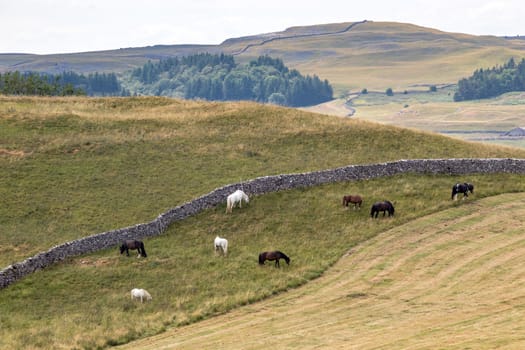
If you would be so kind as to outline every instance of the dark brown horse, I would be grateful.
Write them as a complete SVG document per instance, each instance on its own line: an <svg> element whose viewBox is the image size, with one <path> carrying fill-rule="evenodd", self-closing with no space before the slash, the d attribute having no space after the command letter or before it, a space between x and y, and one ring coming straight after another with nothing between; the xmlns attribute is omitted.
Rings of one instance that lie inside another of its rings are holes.
<svg viewBox="0 0 525 350"><path fill-rule="evenodd" d="M390 217L394 215L394 207L391 202L387 201L382 201L384 202L377 202L372 205L371 210L371 217L373 217L377 218L380 211L382 211L384 217L387 211Z"/></svg>
<svg viewBox="0 0 525 350"><path fill-rule="evenodd" d="M126 253L128 257L129 255L129 251L130 249L134 249L138 250L139 255L143 257L147 257L143 242L138 240L125 240L120 247L120 254L123 254L124 250Z"/></svg>
<svg viewBox="0 0 525 350"><path fill-rule="evenodd" d="M344 206L348 207L349 203L355 204L354 205L354 209L358 208L360 209L363 201L362 197L359 195L348 195L343 197L343 206Z"/></svg>
<svg viewBox="0 0 525 350"><path fill-rule="evenodd" d="M290 258L280 251L273 251L269 252L263 252L259 254L259 264L263 266L266 260L273 261L275 261L275 267L280 267L279 261L280 259L284 259L289 266L290 260Z"/></svg>

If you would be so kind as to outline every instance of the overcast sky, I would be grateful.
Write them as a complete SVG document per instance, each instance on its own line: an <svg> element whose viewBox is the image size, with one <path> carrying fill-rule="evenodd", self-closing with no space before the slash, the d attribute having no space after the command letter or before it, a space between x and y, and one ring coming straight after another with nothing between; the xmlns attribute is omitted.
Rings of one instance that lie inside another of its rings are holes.
<svg viewBox="0 0 525 350"><path fill-rule="evenodd" d="M43 54L93 51L164 44L218 44L229 38L280 31L292 26L361 21L362 20L404 22L446 31L480 35L525 35L525 6L522 0L400 0L256 0L103 0L0 0L0 53L11 53L15 52Z"/></svg>

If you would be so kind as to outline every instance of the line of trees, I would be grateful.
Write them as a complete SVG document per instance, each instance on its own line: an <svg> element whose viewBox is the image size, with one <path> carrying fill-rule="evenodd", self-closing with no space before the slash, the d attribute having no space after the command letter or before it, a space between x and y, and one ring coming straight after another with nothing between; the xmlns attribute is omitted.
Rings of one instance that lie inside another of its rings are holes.
<svg viewBox="0 0 525 350"><path fill-rule="evenodd" d="M125 96L130 94L126 90L122 89L115 73L99 73L97 72L88 74L87 76L70 71L71 72L63 72L59 77L64 83L73 85L76 88L82 89L88 96Z"/></svg>
<svg viewBox="0 0 525 350"><path fill-rule="evenodd" d="M280 59L262 56L246 65L237 65L232 55L215 55L204 53L185 57L174 57L154 63L150 62L132 71L130 79L127 83L129 89L137 94L179 97L190 99L223 100L250 100L288 106L302 106L313 105L328 101L333 98L333 89L327 80L323 81L316 76L304 76L294 69L288 69Z"/></svg>
<svg viewBox="0 0 525 350"><path fill-rule="evenodd" d="M507 92L516 91L525 91L525 59L523 59L517 65L512 57L509 61L502 66L493 67L492 69L479 69L475 71L471 77L461 79L458 83L458 89L454 95L454 101L461 101L488 98L497 96Z"/></svg>
<svg viewBox="0 0 525 350"><path fill-rule="evenodd" d="M57 75L32 72L22 73L18 71L14 71L0 74L0 93L8 95L26 95L49 96L59 96L82 95L99 96L130 95L127 91L122 89L114 73L94 73L87 76L73 72L66 72Z"/></svg>
<svg viewBox="0 0 525 350"><path fill-rule="evenodd" d="M0 93L7 95L26 95L49 96L85 95L85 91L79 88L75 88L72 84L64 82L60 76L45 75L36 73L21 73L17 71L0 74Z"/></svg>

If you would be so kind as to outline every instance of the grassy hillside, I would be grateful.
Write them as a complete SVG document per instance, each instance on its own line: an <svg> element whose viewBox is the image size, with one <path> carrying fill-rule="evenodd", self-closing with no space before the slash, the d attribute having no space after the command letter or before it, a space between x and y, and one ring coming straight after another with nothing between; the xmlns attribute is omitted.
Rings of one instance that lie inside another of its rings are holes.
<svg viewBox="0 0 525 350"><path fill-rule="evenodd" d="M0 226L3 251L0 261L3 266L70 239L151 220L161 212L225 184L265 175L316 170L346 165L389 161L404 158L481 157L525 157L525 151L468 143L428 133L250 103L208 103L156 98L42 98L0 97L0 195L4 205L0 207ZM478 186L474 198L525 190L521 177L507 175L457 177L445 176L416 177L407 176L318 187L314 189L283 192L252 198L249 207L226 216L223 205L172 226L164 236L146 240L147 259L125 258L115 249L69 260L28 277L0 292L0 348L90 348L123 342L163 331L166 327L195 321L265 297L298 285L318 276L352 246L387 229L427 214L458 205L449 201L450 185L457 181L472 181ZM259 268L256 263L257 252L268 249L281 249L292 256L292 265L287 269ZM397 214L395 219L370 220L366 209L372 201L385 198L394 199ZM358 192L365 196L365 209L356 212L343 209L339 198L346 192ZM231 240L231 255L226 260L214 257L210 244L217 233ZM130 302L128 292L133 287L145 287L154 295L154 302L142 306Z"/></svg>
<svg viewBox="0 0 525 350"><path fill-rule="evenodd" d="M499 65L513 57L517 60L525 56L525 42L521 40L512 40L490 36L475 36L456 33L450 33L403 23L369 22L359 23L345 31L352 23L340 23L290 28L286 31L225 40L221 45L199 46L195 45L156 46L140 48L127 48L107 51L57 55L26 55L0 54L0 72L8 70L32 70L58 73L71 70L84 73L96 71L121 73L150 61L173 56L188 55L201 52L236 54L236 60L247 63L250 59L266 54L282 59L287 66L299 70L302 74L316 75L331 82L337 94L343 94L349 90L358 91L364 88L382 91L389 87L397 90L410 88L418 84L436 84L455 83L460 79L470 75L476 69Z"/></svg>
<svg viewBox="0 0 525 350"><path fill-rule="evenodd" d="M216 349L218 344L227 349L265 349L276 347L291 349L328 349L343 348L368 349L520 349L525 343L523 267L525 263L525 242L520 228L525 224L525 197L522 193L492 197L426 216L384 232L372 239L355 247L321 277L305 286L256 304L186 327L178 328L156 337L128 344L121 349ZM512 225L500 225L511 221Z"/></svg>
<svg viewBox="0 0 525 350"><path fill-rule="evenodd" d="M367 22L356 26L346 33L331 36L299 38L295 40L276 41L250 49L243 55L255 55L266 53L282 58L286 64L308 74L316 74L329 80L338 91L369 89L383 91L388 87L398 90L406 89L419 84L438 84L455 83L461 78L470 75L475 69L490 67L501 64L508 57L525 57L525 43L494 37L480 37L456 33L449 33L408 24L384 22ZM348 24L340 24L340 28Z"/></svg>

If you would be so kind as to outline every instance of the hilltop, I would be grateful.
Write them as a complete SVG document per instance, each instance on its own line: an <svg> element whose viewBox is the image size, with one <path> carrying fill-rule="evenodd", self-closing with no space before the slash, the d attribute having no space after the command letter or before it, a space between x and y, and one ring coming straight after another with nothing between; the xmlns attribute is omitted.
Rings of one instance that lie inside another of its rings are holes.
<svg viewBox="0 0 525 350"><path fill-rule="evenodd" d="M525 57L525 41L493 36L476 36L458 33L450 33L405 23L361 21L354 22L295 27L279 32L227 39L219 45L164 45L136 48L124 48L105 51L47 55L15 54L0 54L0 72L12 70L58 73L71 70L81 73L100 72L121 73L142 65L147 61L206 52L232 54L240 61L246 61L266 54L283 60L286 65L307 74L315 74L330 81L338 92L365 88L383 90L387 87L404 89L421 84L443 84L454 83L481 67L491 67L507 60L511 57Z"/></svg>

